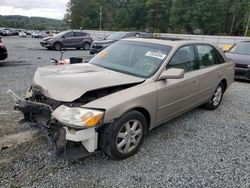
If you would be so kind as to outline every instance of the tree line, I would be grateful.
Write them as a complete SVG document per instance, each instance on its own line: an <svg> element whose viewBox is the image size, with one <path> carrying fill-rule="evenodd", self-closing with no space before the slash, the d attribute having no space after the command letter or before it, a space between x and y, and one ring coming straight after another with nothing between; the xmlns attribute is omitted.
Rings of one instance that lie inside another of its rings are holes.
<svg viewBox="0 0 250 188"><path fill-rule="evenodd" d="M250 20L250 0L90 0L70 0L67 6L67 12L64 18L73 29L92 29L115 30L136 30L154 32L163 32L212 35L244 35Z"/></svg>
<svg viewBox="0 0 250 188"><path fill-rule="evenodd" d="M61 20L51 19L38 17L34 17L16 16L1 16L0 14L0 27L13 28L27 29L40 30L62 30L67 29L67 25L65 21Z"/></svg>

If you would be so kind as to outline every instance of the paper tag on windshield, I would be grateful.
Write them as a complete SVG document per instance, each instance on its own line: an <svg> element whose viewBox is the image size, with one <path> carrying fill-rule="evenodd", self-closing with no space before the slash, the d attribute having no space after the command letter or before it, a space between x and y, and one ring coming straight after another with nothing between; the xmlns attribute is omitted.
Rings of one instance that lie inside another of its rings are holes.
<svg viewBox="0 0 250 188"><path fill-rule="evenodd" d="M160 59L163 60L166 56L167 55L160 53L162 52L157 52L149 51L144 55L147 56Z"/></svg>

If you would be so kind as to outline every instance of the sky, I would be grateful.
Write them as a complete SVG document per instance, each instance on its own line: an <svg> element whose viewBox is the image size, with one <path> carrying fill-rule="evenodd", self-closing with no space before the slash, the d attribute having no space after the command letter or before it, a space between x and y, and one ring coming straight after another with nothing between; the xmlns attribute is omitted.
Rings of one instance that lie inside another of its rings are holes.
<svg viewBox="0 0 250 188"><path fill-rule="evenodd" d="M0 0L0 15L21 15L30 17L34 16L51 18L58 19L63 19L64 15L66 11L66 5L69 0Z"/></svg>

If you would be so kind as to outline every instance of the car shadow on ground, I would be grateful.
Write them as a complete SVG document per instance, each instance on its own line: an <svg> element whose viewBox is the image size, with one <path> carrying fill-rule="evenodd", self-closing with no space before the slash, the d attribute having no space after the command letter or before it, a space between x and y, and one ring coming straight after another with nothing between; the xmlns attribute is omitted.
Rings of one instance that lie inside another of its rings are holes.
<svg viewBox="0 0 250 188"><path fill-rule="evenodd" d="M4 61L0 62L0 67L4 67L15 66L21 66L30 65L32 64L25 62L27 61Z"/></svg>

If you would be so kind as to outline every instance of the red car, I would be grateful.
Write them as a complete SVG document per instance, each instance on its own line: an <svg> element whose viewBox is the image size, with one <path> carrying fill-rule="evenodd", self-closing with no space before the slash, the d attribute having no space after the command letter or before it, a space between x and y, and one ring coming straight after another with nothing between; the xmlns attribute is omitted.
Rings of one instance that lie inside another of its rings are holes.
<svg viewBox="0 0 250 188"><path fill-rule="evenodd" d="M0 36L0 60L5 60L8 56L7 50L5 46L3 45L2 40L2 36Z"/></svg>

